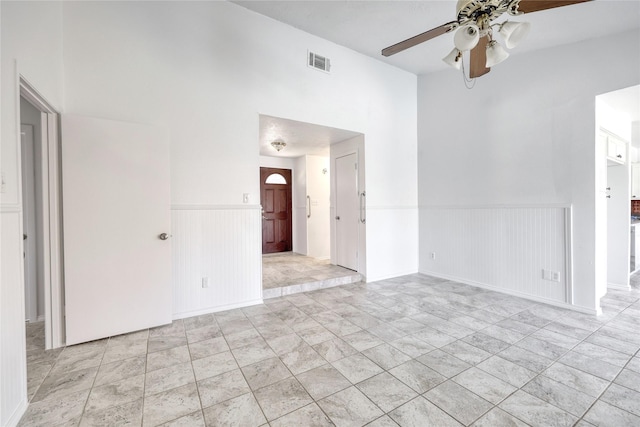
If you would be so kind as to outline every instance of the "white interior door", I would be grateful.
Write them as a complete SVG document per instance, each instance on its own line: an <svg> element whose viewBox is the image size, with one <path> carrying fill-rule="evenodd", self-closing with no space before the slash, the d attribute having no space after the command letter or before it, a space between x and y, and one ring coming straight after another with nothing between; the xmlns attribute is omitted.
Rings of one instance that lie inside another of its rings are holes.
<svg viewBox="0 0 640 427"><path fill-rule="evenodd" d="M65 116L62 120L62 159L66 317L67 345L79 343L169 323L171 319L170 257L170 241L159 239L162 233L170 234L170 184L168 136L155 127L77 116Z"/></svg>
<svg viewBox="0 0 640 427"><path fill-rule="evenodd" d="M335 164L336 200L336 264L357 271L358 267L358 225L359 218L357 168L357 155L355 153L336 158Z"/></svg>
<svg viewBox="0 0 640 427"><path fill-rule="evenodd" d="M24 266L25 292L25 320L31 322L37 322L37 309L38 305L37 296L37 268L36 251L37 247L36 216L35 166L34 163L35 158L34 129L32 125L21 124L22 188L23 224Z"/></svg>

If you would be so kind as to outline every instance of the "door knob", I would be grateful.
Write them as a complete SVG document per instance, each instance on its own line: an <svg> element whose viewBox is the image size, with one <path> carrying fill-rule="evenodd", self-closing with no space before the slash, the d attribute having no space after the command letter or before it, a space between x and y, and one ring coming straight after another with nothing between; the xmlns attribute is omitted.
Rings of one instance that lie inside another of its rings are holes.
<svg viewBox="0 0 640 427"><path fill-rule="evenodd" d="M162 240L167 240L171 237L170 235L166 233L163 233L159 235L159 239Z"/></svg>
<svg viewBox="0 0 640 427"><path fill-rule="evenodd" d="M340 216L336 216L335 218L336 220L340 220Z"/></svg>
<svg viewBox="0 0 640 427"><path fill-rule="evenodd" d="M23 240L26 240L27 239L27 235L25 234L23 234Z"/></svg>

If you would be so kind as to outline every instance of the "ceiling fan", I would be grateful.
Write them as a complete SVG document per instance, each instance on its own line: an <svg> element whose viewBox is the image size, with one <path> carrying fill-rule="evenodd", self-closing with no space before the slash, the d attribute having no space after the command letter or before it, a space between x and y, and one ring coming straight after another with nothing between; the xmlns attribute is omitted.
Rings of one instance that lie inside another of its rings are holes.
<svg viewBox="0 0 640 427"><path fill-rule="evenodd" d="M489 72L491 67L505 60L509 55L493 37L493 28L497 26L497 32L505 38L505 44L509 49L514 47L527 35L530 25L526 22L505 21L501 23L491 23L505 13L515 16L543 10L586 2L592 0L458 0L456 7L457 11L457 19L388 47L382 50L382 55L387 57L454 30L458 29L454 37L455 48L442 60L457 69L461 69L463 52L470 51L470 61L469 78L479 77Z"/></svg>

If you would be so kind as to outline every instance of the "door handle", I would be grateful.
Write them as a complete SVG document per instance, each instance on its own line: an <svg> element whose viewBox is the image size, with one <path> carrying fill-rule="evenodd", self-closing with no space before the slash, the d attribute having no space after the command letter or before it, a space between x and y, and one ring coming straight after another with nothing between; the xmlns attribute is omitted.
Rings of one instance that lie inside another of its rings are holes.
<svg viewBox="0 0 640 427"><path fill-rule="evenodd" d="M365 198L367 193L363 191L360 195L359 199L360 205L360 218L359 218L361 223L366 223L366 212L364 207L366 207Z"/></svg>
<svg viewBox="0 0 640 427"><path fill-rule="evenodd" d="M162 233L158 236L160 240L167 240L172 236L166 233Z"/></svg>
<svg viewBox="0 0 640 427"><path fill-rule="evenodd" d="M340 216L336 216L335 218L336 220L340 220Z"/></svg>
<svg viewBox="0 0 640 427"><path fill-rule="evenodd" d="M307 218L310 218L311 216L311 200L310 196L307 195L307 199L308 211Z"/></svg>

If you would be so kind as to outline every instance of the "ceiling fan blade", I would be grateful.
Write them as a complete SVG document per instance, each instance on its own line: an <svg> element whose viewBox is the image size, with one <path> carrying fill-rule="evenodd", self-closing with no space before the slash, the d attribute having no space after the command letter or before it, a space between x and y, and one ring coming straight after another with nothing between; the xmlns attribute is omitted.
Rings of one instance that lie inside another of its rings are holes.
<svg viewBox="0 0 640 427"><path fill-rule="evenodd" d="M424 42L453 30L458 24L456 20L442 25L410 38L386 48L381 51L383 56L387 57Z"/></svg>
<svg viewBox="0 0 640 427"><path fill-rule="evenodd" d="M486 49L489 42L488 36L480 38L477 45L470 51L470 65L469 78L476 78L488 73L491 69L486 67Z"/></svg>
<svg viewBox="0 0 640 427"><path fill-rule="evenodd" d="M518 5L518 11L525 13L529 13L548 9L571 5L585 2L594 0L521 0Z"/></svg>

